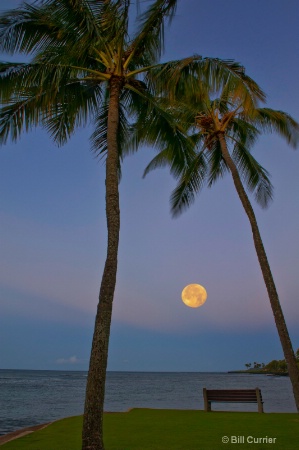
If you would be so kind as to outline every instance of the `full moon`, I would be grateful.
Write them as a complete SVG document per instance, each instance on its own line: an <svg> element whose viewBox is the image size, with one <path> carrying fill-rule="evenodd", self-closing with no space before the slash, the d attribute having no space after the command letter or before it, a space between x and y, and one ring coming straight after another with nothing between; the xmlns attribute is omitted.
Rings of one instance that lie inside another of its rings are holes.
<svg viewBox="0 0 299 450"><path fill-rule="evenodd" d="M196 308L202 306L205 302L207 298L207 293L206 289L202 286L198 284L190 284L185 287L182 292L182 302L189 307Z"/></svg>

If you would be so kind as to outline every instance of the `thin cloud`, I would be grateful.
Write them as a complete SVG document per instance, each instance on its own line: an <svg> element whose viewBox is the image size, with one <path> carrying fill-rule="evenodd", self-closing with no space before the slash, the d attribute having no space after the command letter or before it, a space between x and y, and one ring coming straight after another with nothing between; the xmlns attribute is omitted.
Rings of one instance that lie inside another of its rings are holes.
<svg viewBox="0 0 299 450"><path fill-rule="evenodd" d="M82 363L82 360L78 359L76 355L72 356L68 357L70 358L59 358L55 360L56 364L78 364Z"/></svg>

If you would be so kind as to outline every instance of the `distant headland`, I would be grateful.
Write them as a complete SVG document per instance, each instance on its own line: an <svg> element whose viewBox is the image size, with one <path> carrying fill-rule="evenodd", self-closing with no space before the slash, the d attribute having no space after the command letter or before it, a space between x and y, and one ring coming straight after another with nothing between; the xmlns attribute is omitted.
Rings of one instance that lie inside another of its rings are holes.
<svg viewBox="0 0 299 450"><path fill-rule="evenodd" d="M281 360L273 360L267 364L263 363L254 362L245 364L246 369L242 370L229 371L228 373L239 373L260 374L264 374L278 376L288 376L287 365L285 359ZM298 367L299 369L299 347L295 353L295 355Z"/></svg>

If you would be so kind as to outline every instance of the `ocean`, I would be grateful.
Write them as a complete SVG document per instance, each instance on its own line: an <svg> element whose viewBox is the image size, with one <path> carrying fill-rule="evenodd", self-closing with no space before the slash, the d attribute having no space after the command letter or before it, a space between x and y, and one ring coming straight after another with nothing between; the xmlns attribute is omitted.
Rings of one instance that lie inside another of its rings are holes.
<svg viewBox="0 0 299 450"><path fill-rule="evenodd" d="M290 381L288 377L227 373L200 373L112 372L108 372L105 402L105 411L124 411L136 407L159 408L194 409L203 409L203 400L202 391L203 387L218 389L251 388L259 387L262 392L265 412L296 412L295 404ZM88 372L76 371L0 370L0 436L24 427L36 425L69 416L79 415L83 413L86 380ZM257 411L257 405L243 404L213 404L213 410L228 410Z"/></svg>

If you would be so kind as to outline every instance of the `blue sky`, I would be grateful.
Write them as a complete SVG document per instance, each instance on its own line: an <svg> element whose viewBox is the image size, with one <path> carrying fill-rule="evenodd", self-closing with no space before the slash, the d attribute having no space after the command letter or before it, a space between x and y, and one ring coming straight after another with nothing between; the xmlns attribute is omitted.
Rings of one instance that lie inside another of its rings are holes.
<svg viewBox="0 0 299 450"><path fill-rule="evenodd" d="M177 219L172 219L169 210L169 196L175 184L167 169L153 172L142 180L143 169L155 154L151 148L141 148L138 153L125 159L120 190L121 200L121 229L118 273L109 356L109 370L200 371L222 371L241 368L248 362L282 358L282 353L267 295L258 264L247 219L228 175L212 189L205 189L190 209ZM23 135L17 144L8 143L0 149L0 266L1 317L0 322L0 368L57 369L83 370L87 369L99 288L106 251L106 231L104 197L104 166L90 151L88 138L92 130L88 127L78 131L69 143L60 149L55 146L45 132L39 129ZM281 0L223 1L180 0L174 22L166 31L164 60L176 59L197 53L206 56L235 59L244 65L248 74L257 81L267 94L269 107L287 111L299 121L298 61L299 45L298 17L299 3L295 0L289 0L282 5ZM254 156L269 170L274 188L274 201L266 211L253 204L294 346L299 348L298 267L299 242L298 176L299 154L277 137L268 135L261 138L254 149ZM180 299L182 289L190 282L204 285L209 295L205 305L197 309L187 308ZM17 6L19 1L1 0L0 9Z"/></svg>

